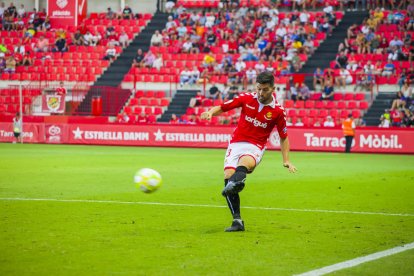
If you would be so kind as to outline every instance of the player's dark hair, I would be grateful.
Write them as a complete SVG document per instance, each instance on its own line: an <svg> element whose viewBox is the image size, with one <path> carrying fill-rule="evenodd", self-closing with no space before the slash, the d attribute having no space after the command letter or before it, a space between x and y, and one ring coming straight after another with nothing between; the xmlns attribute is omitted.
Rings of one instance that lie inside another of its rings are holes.
<svg viewBox="0 0 414 276"><path fill-rule="evenodd" d="M269 84L272 88L274 85L274 77L273 73L268 71L263 71L265 72L260 73L257 78L257 82L261 84Z"/></svg>

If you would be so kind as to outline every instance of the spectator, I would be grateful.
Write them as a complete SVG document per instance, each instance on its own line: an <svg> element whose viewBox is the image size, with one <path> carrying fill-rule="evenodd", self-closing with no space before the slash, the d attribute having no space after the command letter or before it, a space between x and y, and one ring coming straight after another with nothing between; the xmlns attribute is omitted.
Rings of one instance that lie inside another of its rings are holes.
<svg viewBox="0 0 414 276"><path fill-rule="evenodd" d="M177 124L181 123L181 120L176 116L177 115L173 113L171 116L171 118L169 122L171 124Z"/></svg>
<svg viewBox="0 0 414 276"><path fill-rule="evenodd" d="M67 91L64 85L64 83L65 82L61 81L55 91L55 95L61 96L65 97L67 93Z"/></svg>
<svg viewBox="0 0 414 276"><path fill-rule="evenodd" d="M114 25L113 27L111 20L108 24L108 28L107 26L105 33L105 38L108 39L115 39L117 35L115 29Z"/></svg>
<svg viewBox="0 0 414 276"><path fill-rule="evenodd" d="M0 5L0 18L2 18L4 13L6 9L5 7L5 3L3 2L1 2Z"/></svg>
<svg viewBox="0 0 414 276"><path fill-rule="evenodd" d="M8 8L7 9L8 12L11 16L16 17L17 17L17 9L12 2L11 2Z"/></svg>
<svg viewBox="0 0 414 276"><path fill-rule="evenodd" d="M340 71L339 75L336 79L336 85L337 83L339 90L341 87L342 86L344 90L346 89L346 85L348 85L352 84L353 80L353 78L349 71L347 69L341 68Z"/></svg>
<svg viewBox="0 0 414 276"><path fill-rule="evenodd" d="M40 31L45 32L49 31L51 28L51 24L49 16L46 16L46 17L42 24L40 28Z"/></svg>
<svg viewBox="0 0 414 276"><path fill-rule="evenodd" d="M163 68L163 62L162 55L159 53L158 53L152 64L152 68L156 68L159 71L162 66Z"/></svg>
<svg viewBox="0 0 414 276"><path fill-rule="evenodd" d="M208 98L215 99L220 99L221 97L221 93L219 89L218 88L215 83L212 83L212 85L209 90L210 97Z"/></svg>
<svg viewBox="0 0 414 276"><path fill-rule="evenodd" d="M182 46L182 53L190 53L191 49L192 51L193 46L192 42L188 39L187 39Z"/></svg>
<svg viewBox="0 0 414 276"><path fill-rule="evenodd" d="M34 18L32 23L34 27L37 30L35 31L40 31L43 23L44 21L40 16L40 12L39 14L35 14Z"/></svg>
<svg viewBox="0 0 414 276"><path fill-rule="evenodd" d="M93 36L90 31L87 31L83 38L84 42L84 45L87 46L91 46L95 43L97 42L93 42L92 38Z"/></svg>
<svg viewBox="0 0 414 276"><path fill-rule="evenodd" d="M212 65L216 60L212 53L208 53L204 56L203 61L203 65L204 67L208 67Z"/></svg>
<svg viewBox="0 0 414 276"><path fill-rule="evenodd" d="M120 116L118 122L121 123L128 123L130 122L130 118L126 112L124 112L121 117Z"/></svg>
<svg viewBox="0 0 414 276"><path fill-rule="evenodd" d="M4 56L0 56L0 73L2 73L6 67L6 62L4 58Z"/></svg>
<svg viewBox="0 0 414 276"><path fill-rule="evenodd" d="M144 66L147 67L152 67L153 63L156 58L156 56L150 51L148 51L146 55L144 57L142 61Z"/></svg>
<svg viewBox="0 0 414 276"><path fill-rule="evenodd" d="M304 101L308 100L310 95L310 91L306 84L305 83L301 83L300 87L299 85L298 96L298 100L300 100Z"/></svg>
<svg viewBox="0 0 414 276"><path fill-rule="evenodd" d="M324 121L323 126L326 127L335 127L335 123L334 123L332 118L331 116L327 116L326 119L326 121Z"/></svg>
<svg viewBox="0 0 414 276"><path fill-rule="evenodd" d="M303 121L302 123L302 118L298 117L296 123L295 122L294 126L299 127L303 127L304 125Z"/></svg>
<svg viewBox="0 0 414 276"><path fill-rule="evenodd" d="M114 60L116 56L116 50L114 46L112 45L110 45L107 50L106 49L105 55L103 59L105 60L109 60L110 61Z"/></svg>
<svg viewBox="0 0 414 276"><path fill-rule="evenodd" d="M157 29L153 35L152 34L151 41L151 46L163 46L163 37Z"/></svg>
<svg viewBox="0 0 414 276"><path fill-rule="evenodd" d="M17 15L19 18L23 18L26 17L26 11L24 5L25 4L21 4L19 9L17 9ZM0 16L1 18L1 13Z"/></svg>
<svg viewBox="0 0 414 276"><path fill-rule="evenodd" d="M52 48L52 52L59 52L64 53L62 52L67 52L68 50L65 38L59 37L55 42L54 48Z"/></svg>
<svg viewBox="0 0 414 276"><path fill-rule="evenodd" d="M255 70L251 67L246 71L245 75L247 83L248 84L254 84L256 81L257 74L256 70Z"/></svg>
<svg viewBox="0 0 414 276"><path fill-rule="evenodd" d="M175 32L175 30L177 27L177 25L175 21L174 21L172 16L170 16L169 15L168 20L166 24L166 28L167 32L170 32L171 30Z"/></svg>
<svg viewBox="0 0 414 276"><path fill-rule="evenodd" d="M316 85L319 84L323 87L324 85L324 77L323 79L324 71L319 67L317 67L313 75L313 87L316 91Z"/></svg>
<svg viewBox="0 0 414 276"><path fill-rule="evenodd" d="M287 117L286 124L286 126L293 126L292 119L291 117Z"/></svg>
<svg viewBox="0 0 414 276"><path fill-rule="evenodd" d="M403 109L401 108L397 108L395 109L391 109L390 114L392 126L396 127L400 127L402 122L402 120L404 116Z"/></svg>
<svg viewBox="0 0 414 276"><path fill-rule="evenodd" d="M121 32L121 35L120 35L118 40L120 44L120 46L124 48L127 47L129 39L129 38L125 31Z"/></svg>
<svg viewBox="0 0 414 276"><path fill-rule="evenodd" d="M34 51L37 52L48 52L49 48L49 43L48 39L46 39L42 34L39 39L34 48Z"/></svg>
<svg viewBox="0 0 414 276"><path fill-rule="evenodd" d="M177 0L167 0L165 4L165 8L167 13L171 13L173 8L175 7Z"/></svg>
<svg viewBox="0 0 414 276"><path fill-rule="evenodd" d="M139 124L144 124L148 123L148 115L143 112L138 116L136 123L137 122Z"/></svg>
<svg viewBox="0 0 414 276"><path fill-rule="evenodd" d="M107 45L108 47L111 46L115 47L120 46L119 42L113 38L108 41L110 42L107 42Z"/></svg>
<svg viewBox="0 0 414 276"><path fill-rule="evenodd" d="M23 129L22 128L22 120L20 114L20 112L17 112L15 117L13 119L13 130L14 136L16 139L16 141L13 141L13 144L18 143L22 141L21 138L22 140L21 134Z"/></svg>
<svg viewBox="0 0 414 276"><path fill-rule="evenodd" d="M379 127L385 128L389 128L391 124L391 116L388 109L386 109L384 113L384 114L381 115L380 119L380 123Z"/></svg>
<svg viewBox="0 0 414 276"><path fill-rule="evenodd" d="M14 73L16 69L16 61L12 55L11 55L7 58L6 62L6 66L4 70L5 73Z"/></svg>
<svg viewBox="0 0 414 276"><path fill-rule="evenodd" d="M72 44L75 45L80 46L84 45L84 38L82 34L79 29L72 35Z"/></svg>
<svg viewBox="0 0 414 276"><path fill-rule="evenodd" d="M16 46L14 48L14 53L17 54L17 53L23 55L25 54L25 46L20 43L22 42L18 42Z"/></svg>
<svg viewBox="0 0 414 276"><path fill-rule="evenodd" d="M364 74L364 73L361 72L357 74L357 78L355 88L354 86L354 91L356 91L360 89L364 89L368 91L371 91L372 87L373 87L372 76Z"/></svg>
<svg viewBox="0 0 414 276"><path fill-rule="evenodd" d="M127 5L126 5L123 10L122 13L122 18L125 19L132 19L133 17L133 13L131 8Z"/></svg>
<svg viewBox="0 0 414 276"><path fill-rule="evenodd" d="M116 18L116 15L111 8L112 7L108 7L107 10L106 14L105 15L106 19L112 20Z"/></svg>
<svg viewBox="0 0 414 276"><path fill-rule="evenodd" d="M344 52L340 52L336 59L336 63L335 68L346 68L346 67L348 63L348 59Z"/></svg>
<svg viewBox="0 0 414 276"><path fill-rule="evenodd" d="M31 66L33 63L32 57L31 56L30 51L27 51L23 57L22 61L21 62L22 65L25 66Z"/></svg>
<svg viewBox="0 0 414 276"><path fill-rule="evenodd" d="M257 64L254 67L257 73L260 73L265 71L265 65L264 65L262 60L259 60Z"/></svg>
<svg viewBox="0 0 414 276"><path fill-rule="evenodd" d="M190 76L191 78L189 82L191 83L189 84L193 84L197 83L200 78L200 71L199 71L197 66L194 66L192 71L190 71Z"/></svg>
<svg viewBox="0 0 414 276"><path fill-rule="evenodd" d="M324 85L323 92L321 99L323 100L327 99L332 100L333 98L334 92L334 88L332 82L330 80L326 80Z"/></svg>
<svg viewBox="0 0 414 276"><path fill-rule="evenodd" d="M394 64L393 63L391 59L388 59L388 61L384 66L381 73L382 76L385 76L389 78L391 75L395 74L396 69Z"/></svg>
<svg viewBox="0 0 414 276"><path fill-rule="evenodd" d="M23 33L25 40L24 38L23 44L25 44L33 38L36 33L36 29L35 29L33 24L29 24L29 26L28 27L23 29Z"/></svg>
<svg viewBox="0 0 414 276"><path fill-rule="evenodd" d="M201 106L204 100L205 100L205 96L200 92L202 91L197 91L196 96L190 99L190 103L189 104L190 107Z"/></svg>
<svg viewBox="0 0 414 276"><path fill-rule="evenodd" d="M235 82L232 82L228 93L228 98L225 100L230 100L234 98L235 96L239 94L239 89L236 85Z"/></svg>
<svg viewBox="0 0 414 276"><path fill-rule="evenodd" d="M185 84L190 82L191 78L191 72L188 67L185 67L183 71L180 74L180 83L181 87Z"/></svg>
<svg viewBox="0 0 414 276"><path fill-rule="evenodd" d="M133 66L136 67L143 67L144 65L143 63L144 55L142 51L142 49L138 49L137 52L137 53L134 59L133 60Z"/></svg>

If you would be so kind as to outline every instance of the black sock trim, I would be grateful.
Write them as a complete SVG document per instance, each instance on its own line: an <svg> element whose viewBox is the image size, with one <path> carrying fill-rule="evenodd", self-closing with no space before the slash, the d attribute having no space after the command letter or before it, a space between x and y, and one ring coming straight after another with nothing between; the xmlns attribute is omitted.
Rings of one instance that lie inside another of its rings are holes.
<svg viewBox="0 0 414 276"><path fill-rule="evenodd" d="M224 180L225 186L226 186L229 180L230 179L226 179Z"/></svg>
<svg viewBox="0 0 414 276"><path fill-rule="evenodd" d="M240 172L247 173L248 171L247 167L243 166L239 166L236 168L236 172Z"/></svg>

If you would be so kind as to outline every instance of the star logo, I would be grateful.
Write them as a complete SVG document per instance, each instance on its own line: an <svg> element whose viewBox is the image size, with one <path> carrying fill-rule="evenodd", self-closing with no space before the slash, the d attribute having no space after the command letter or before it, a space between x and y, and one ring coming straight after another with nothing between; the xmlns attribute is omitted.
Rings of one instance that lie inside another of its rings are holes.
<svg viewBox="0 0 414 276"><path fill-rule="evenodd" d="M77 127L77 129L72 131L74 135L74 139L82 139L82 135L84 131L81 131L79 127Z"/></svg>
<svg viewBox="0 0 414 276"><path fill-rule="evenodd" d="M166 133L162 133L160 129L158 129L157 132L153 133L155 136L155 141L163 141L163 138L165 134Z"/></svg>

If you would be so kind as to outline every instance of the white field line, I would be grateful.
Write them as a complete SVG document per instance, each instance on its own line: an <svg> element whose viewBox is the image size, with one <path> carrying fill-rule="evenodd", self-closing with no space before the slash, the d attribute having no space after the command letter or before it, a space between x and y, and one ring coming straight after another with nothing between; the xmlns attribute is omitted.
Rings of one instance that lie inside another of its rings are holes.
<svg viewBox="0 0 414 276"><path fill-rule="evenodd" d="M348 268L354 267L364 263L372 261L389 256L403 252L409 250L414 249L414 242L386 250L353 259L325 267L300 274L295 276L315 276L324 275L330 273Z"/></svg>
<svg viewBox="0 0 414 276"><path fill-rule="evenodd" d="M43 198L0 198L0 201L37 201L60 202L72 202L95 203L115 204L138 205L148 205L169 206L192 207L220 208L227 208L227 206L221 205L195 204L174 203L152 202L144 202L122 201L98 200L76 199L65 199ZM312 209L285 208L269 207L260 207L244 206L243 209L264 210L284 211L299 212L327 213L351 214L366 215L392 216L409 217L414 217L414 214L406 213L395 213L373 212L356 211L334 210Z"/></svg>

